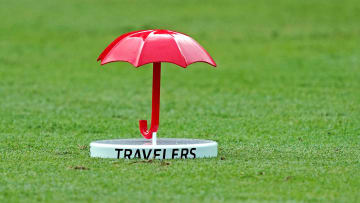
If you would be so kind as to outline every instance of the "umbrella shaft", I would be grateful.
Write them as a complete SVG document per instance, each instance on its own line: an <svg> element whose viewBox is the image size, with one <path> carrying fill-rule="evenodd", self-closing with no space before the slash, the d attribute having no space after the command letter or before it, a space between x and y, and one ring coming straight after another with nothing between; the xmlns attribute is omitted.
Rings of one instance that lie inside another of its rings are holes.
<svg viewBox="0 0 360 203"><path fill-rule="evenodd" d="M153 132L157 132L159 125L159 121L160 101L160 88L161 68L161 64L160 62L157 62L153 63L153 77L152 96L152 108L151 127L151 131Z"/></svg>

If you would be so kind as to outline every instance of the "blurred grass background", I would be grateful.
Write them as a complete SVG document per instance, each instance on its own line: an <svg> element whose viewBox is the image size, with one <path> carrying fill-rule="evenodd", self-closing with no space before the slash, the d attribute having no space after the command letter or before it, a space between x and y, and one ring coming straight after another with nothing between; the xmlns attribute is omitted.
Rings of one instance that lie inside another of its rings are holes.
<svg viewBox="0 0 360 203"><path fill-rule="evenodd" d="M230 201L359 202L360 136L360 67L360 4L356 1L319 0L315 1L230 1L117 1L113 0L15 1L0 1L0 202L53 201L158 201L208 201L213 202ZM118 36L129 31L154 28L175 30L190 35L208 50L218 64L218 69L199 63L184 69L171 64L164 64L162 74L161 105L159 137L177 137L211 139L219 142L219 157L213 159L142 162L123 160L94 159L89 157L88 143L95 140L117 138L139 138L138 119L150 119L152 70L150 65L136 69L125 63L113 63L102 67L95 61L101 51ZM81 166L89 170L75 170Z"/></svg>

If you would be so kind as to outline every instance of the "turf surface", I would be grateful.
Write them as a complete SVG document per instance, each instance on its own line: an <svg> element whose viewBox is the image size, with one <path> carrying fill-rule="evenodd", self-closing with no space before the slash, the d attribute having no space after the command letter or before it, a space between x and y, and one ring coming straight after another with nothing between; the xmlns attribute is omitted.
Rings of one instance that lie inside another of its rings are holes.
<svg viewBox="0 0 360 203"><path fill-rule="evenodd" d="M196 201L219 202L223 201L360 202L360 48L360 5L357 0L351 1L320 0L316 1L232 1L228 0L210 1L183 0L179 1L98 1L94 0L34 1L27 0L11 1L0 0L0 202L53 201L57 202L78 201L150 201L165 202ZM160 126L159 137L212 139L219 142L219 157L211 159L140 162L131 160L90 159L88 145L92 140L118 138L139 138L138 119L150 119L152 66L136 69L125 63L115 63L100 67L96 60L99 53L116 37L128 31L151 28L171 29L189 34L207 49L219 65L217 69L198 63L185 69L164 63L162 75Z"/></svg>

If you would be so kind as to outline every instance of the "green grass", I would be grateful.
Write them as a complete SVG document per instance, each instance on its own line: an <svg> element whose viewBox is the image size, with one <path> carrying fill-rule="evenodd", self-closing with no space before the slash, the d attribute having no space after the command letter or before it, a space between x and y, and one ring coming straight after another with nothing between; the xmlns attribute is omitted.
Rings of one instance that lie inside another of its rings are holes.
<svg viewBox="0 0 360 203"><path fill-rule="evenodd" d="M94 0L34 1L27 0L11 1L0 0L0 202L18 202L41 201L51 202L88 201L116 202L125 201L188 202L257 201L290 202L360 202L360 196L360 5L357 0L349 1L322 0L312 1L237 1L233 0L203 1L188 0L176 1L98 1ZM169 64L163 64L161 98L161 111L159 137L215 139L219 144L219 154L217 158L197 160L169 160L167 165L160 161L146 162L90 158L88 145L93 140L119 138L139 138L138 119L150 119L152 70L150 65L136 69L125 63L114 63L101 67L96 61L97 56L111 41L121 34L129 31L150 28L172 29L189 34L207 49L218 64L217 70L201 62L185 69ZM83 166L89 170L77 170L75 166Z"/></svg>

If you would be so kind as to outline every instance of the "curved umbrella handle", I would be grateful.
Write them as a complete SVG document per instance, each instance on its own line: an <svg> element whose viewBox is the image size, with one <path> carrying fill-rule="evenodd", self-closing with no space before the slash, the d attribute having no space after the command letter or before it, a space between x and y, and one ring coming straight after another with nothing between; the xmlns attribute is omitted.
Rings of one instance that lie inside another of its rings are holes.
<svg viewBox="0 0 360 203"><path fill-rule="evenodd" d="M157 132L158 126L155 128L155 126L151 126L149 130L148 131L147 124L147 120L139 120L139 127L140 131L144 138L149 139L151 139L154 132Z"/></svg>
<svg viewBox="0 0 360 203"><path fill-rule="evenodd" d="M152 101L152 109L151 122L151 126L149 130L148 131L147 124L147 120L139 120L139 126L140 132L143 136L143 137L147 139L151 139L152 138L152 134L157 131L159 127L159 123L160 93L160 86L161 68L161 64L160 62L157 62L153 63L153 72Z"/></svg>

